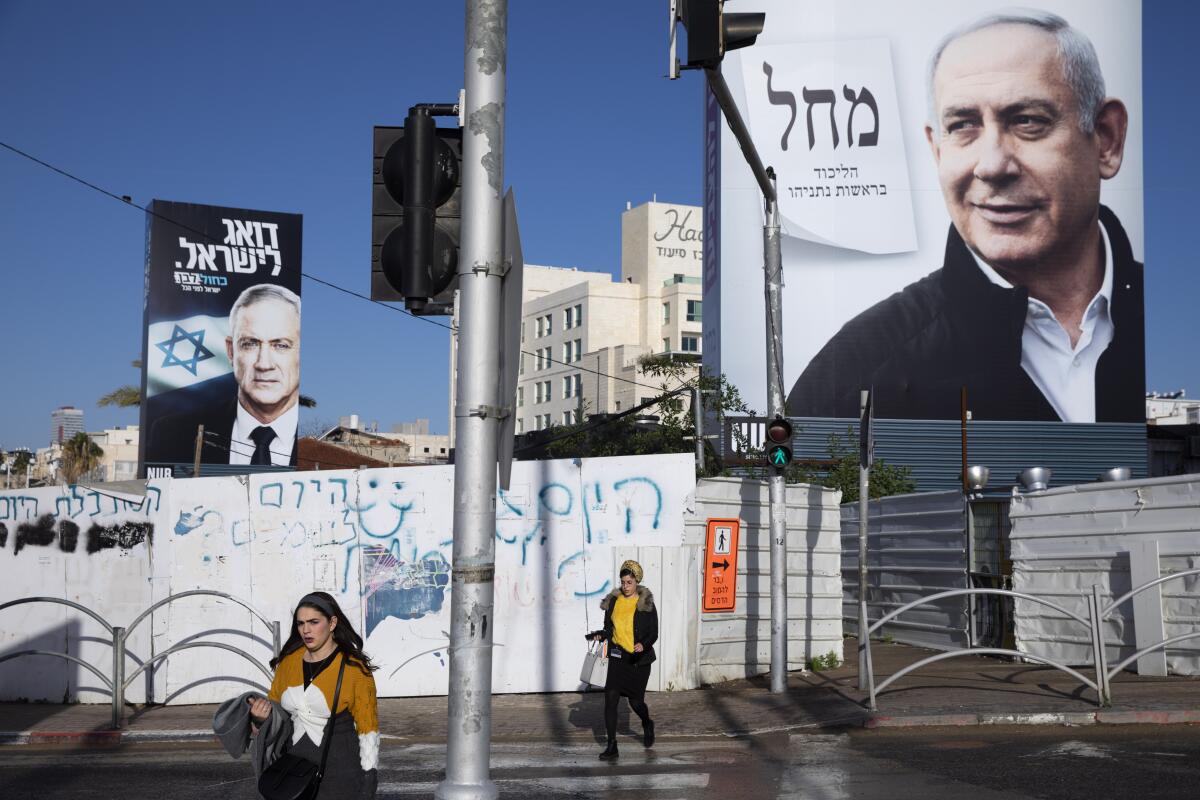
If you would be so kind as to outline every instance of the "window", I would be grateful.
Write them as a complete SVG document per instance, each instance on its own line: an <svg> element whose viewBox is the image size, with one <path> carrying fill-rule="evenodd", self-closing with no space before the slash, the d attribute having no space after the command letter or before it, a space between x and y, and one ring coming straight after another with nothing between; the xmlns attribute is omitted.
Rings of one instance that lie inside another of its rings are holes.
<svg viewBox="0 0 1200 800"><path fill-rule="evenodd" d="M670 352L671 347L670 346L670 338L662 338L662 352L667 353L665 352Z"/></svg>
<svg viewBox="0 0 1200 800"><path fill-rule="evenodd" d="M578 397L582 395L582 375L577 373L573 375L564 376L562 380L563 388L563 398Z"/></svg>
<svg viewBox="0 0 1200 800"><path fill-rule="evenodd" d="M521 330L520 339L521 343L525 343L526 330L526 326L524 321L522 321L521 326Z"/></svg>
<svg viewBox="0 0 1200 800"><path fill-rule="evenodd" d="M521 435L524 431L524 420L519 417L516 421L516 433Z"/></svg>
<svg viewBox="0 0 1200 800"><path fill-rule="evenodd" d="M571 342L563 342L563 354L562 358L563 362L568 364L572 362L572 349Z"/></svg>
<svg viewBox="0 0 1200 800"><path fill-rule="evenodd" d="M564 330L572 329L581 325L582 321L582 305L578 304L564 309L563 313L564 325L563 323Z"/></svg>
<svg viewBox="0 0 1200 800"><path fill-rule="evenodd" d="M616 402L615 400L615 410L619 412L621 409L621 401L617 400Z"/></svg>
<svg viewBox="0 0 1200 800"><path fill-rule="evenodd" d="M535 382L535 404L539 404L544 402L543 386L542 382L538 381L539 382Z"/></svg>
<svg viewBox="0 0 1200 800"><path fill-rule="evenodd" d="M536 337L539 338L543 337L545 335L544 318L539 316L536 321Z"/></svg>
<svg viewBox="0 0 1200 800"><path fill-rule="evenodd" d="M541 416L541 421L542 419L541 428L544 429L548 429L552 426L551 419L551 415L547 413Z"/></svg>
<svg viewBox="0 0 1200 800"><path fill-rule="evenodd" d="M517 387L517 396L516 400L517 404L517 407L523 407L524 403L524 391L523 387Z"/></svg>
<svg viewBox="0 0 1200 800"><path fill-rule="evenodd" d="M563 398L570 398L572 395L573 383L570 375L563 377L562 381L563 383Z"/></svg>
<svg viewBox="0 0 1200 800"><path fill-rule="evenodd" d="M428 447L424 447L423 450L424 453L428 453L430 452L430 448Z"/></svg>
<svg viewBox="0 0 1200 800"><path fill-rule="evenodd" d="M662 304L662 322L664 325L670 323L670 303L668 302Z"/></svg>
<svg viewBox="0 0 1200 800"><path fill-rule="evenodd" d="M573 342L573 361L578 363L582 358L582 339L575 339Z"/></svg>
<svg viewBox="0 0 1200 800"><path fill-rule="evenodd" d="M527 354L523 352L519 354L519 374L523 375L525 371L524 366L524 359Z"/></svg>
<svg viewBox="0 0 1200 800"><path fill-rule="evenodd" d="M543 318L545 321L545 334L548 336L553 333L553 324L552 326L553 314L548 314Z"/></svg>
<svg viewBox="0 0 1200 800"><path fill-rule="evenodd" d="M578 422L578 412L575 410L569 410L562 413L563 425L570 425Z"/></svg>
<svg viewBox="0 0 1200 800"><path fill-rule="evenodd" d="M582 397L582 375L578 373L573 376L574 388L573 396L578 397Z"/></svg>
<svg viewBox="0 0 1200 800"><path fill-rule="evenodd" d="M582 325L582 304L577 304L574 308L574 324L576 328Z"/></svg>
<svg viewBox="0 0 1200 800"><path fill-rule="evenodd" d="M684 352L690 352L694 353L699 352L699 337L694 335L682 335L681 350Z"/></svg>
<svg viewBox="0 0 1200 800"><path fill-rule="evenodd" d="M552 383L549 379L543 382L544 388L545 398L546 402L550 402L553 398L552 391Z"/></svg>
<svg viewBox="0 0 1200 800"><path fill-rule="evenodd" d="M691 322L702 322L702 301L698 300L687 300L687 304L686 321Z"/></svg>

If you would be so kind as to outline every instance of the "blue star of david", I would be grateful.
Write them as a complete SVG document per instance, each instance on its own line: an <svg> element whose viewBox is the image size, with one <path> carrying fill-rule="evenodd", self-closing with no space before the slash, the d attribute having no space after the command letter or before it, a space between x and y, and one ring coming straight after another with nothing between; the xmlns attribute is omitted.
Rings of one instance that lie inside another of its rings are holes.
<svg viewBox="0 0 1200 800"><path fill-rule="evenodd" d="M175 325L170 338L154 345L166 355L161 367L181 366L193 375L197 376L197 366L199 362L214 357L213 353L202 345L205 333L203 329L191 332L184 331L179 325ZM187 359L181 359L175 353L175 346L186 341L191 343L194 349L191 357Z"/></svg>

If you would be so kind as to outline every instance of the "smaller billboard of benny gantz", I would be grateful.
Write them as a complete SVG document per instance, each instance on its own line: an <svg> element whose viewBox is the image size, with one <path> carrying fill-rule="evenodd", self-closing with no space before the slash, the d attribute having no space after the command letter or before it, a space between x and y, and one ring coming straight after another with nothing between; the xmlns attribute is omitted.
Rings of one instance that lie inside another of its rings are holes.
<svg viewBox="0 0 1200 800"><path fill-rule="evenodd" d="M148 209L141 421L142 463L146 477L170 475L173 464L193 464L201 425L200 463L269 466L295 465L299 399L302 220L300 215L154 200Z"/></svg>

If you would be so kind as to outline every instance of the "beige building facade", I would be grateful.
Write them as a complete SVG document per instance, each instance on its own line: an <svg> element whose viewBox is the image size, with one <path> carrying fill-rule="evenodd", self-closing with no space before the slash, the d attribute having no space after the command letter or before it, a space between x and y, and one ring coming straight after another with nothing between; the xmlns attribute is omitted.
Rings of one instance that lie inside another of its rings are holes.
<svg viewBox="0 0 1200 800"><path fill-rule="evenodd" d="M645 376L638 368L638 358L651 354L701 356L702 324L701 282L702 250L701 208L692 206L651 202L626 210L622 216L621 270L618 281L609 273L526 265L524 277L520 368L515 410L517 434L578 422L588 414L621 412L657 395L662 380ZM450 431L453 438L457 347L452 339L451 360ZM686 378L696 373L699 363L690 367Z"/></svg>

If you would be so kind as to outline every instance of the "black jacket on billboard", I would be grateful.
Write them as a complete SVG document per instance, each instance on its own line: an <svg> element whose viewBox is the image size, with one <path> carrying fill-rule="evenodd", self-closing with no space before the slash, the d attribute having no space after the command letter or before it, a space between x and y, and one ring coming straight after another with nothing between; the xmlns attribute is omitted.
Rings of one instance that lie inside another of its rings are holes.
<svg viewBox="0 0 1200 800"><path fill-rule="evenodd" d="M152 424L146 447L145 461L149 464L191 464L194 459L194 450L197 427L203 424L206 436L201 455L201 463L212 464L229 464L232 434L237 414L237 399L208 407L204 407L161 417ZM297 466L298 445L294 439L291 454L290 466Z"/></svg>
<svg viewBox="0 0 1200 800"><path fill-rule="evenodd" d="M874 417L902 419L959 419L961 386L967 388L967 404L973 419L1057 421L1061 418L1020 364L1029 290L1023 287L1007 289L990 282L955 228L950 226L943 267L870 308L845 324L811 361L790 392L786 409L791 416L858 418L860 389L873 388ZM1111 242L1113 270L1111 314L1115 335L1096 365L1096 422L1144 422L1144 334L1143 265L1134 260L1128 237L1113 213L1102 205L1099 215Z"/></svg>

